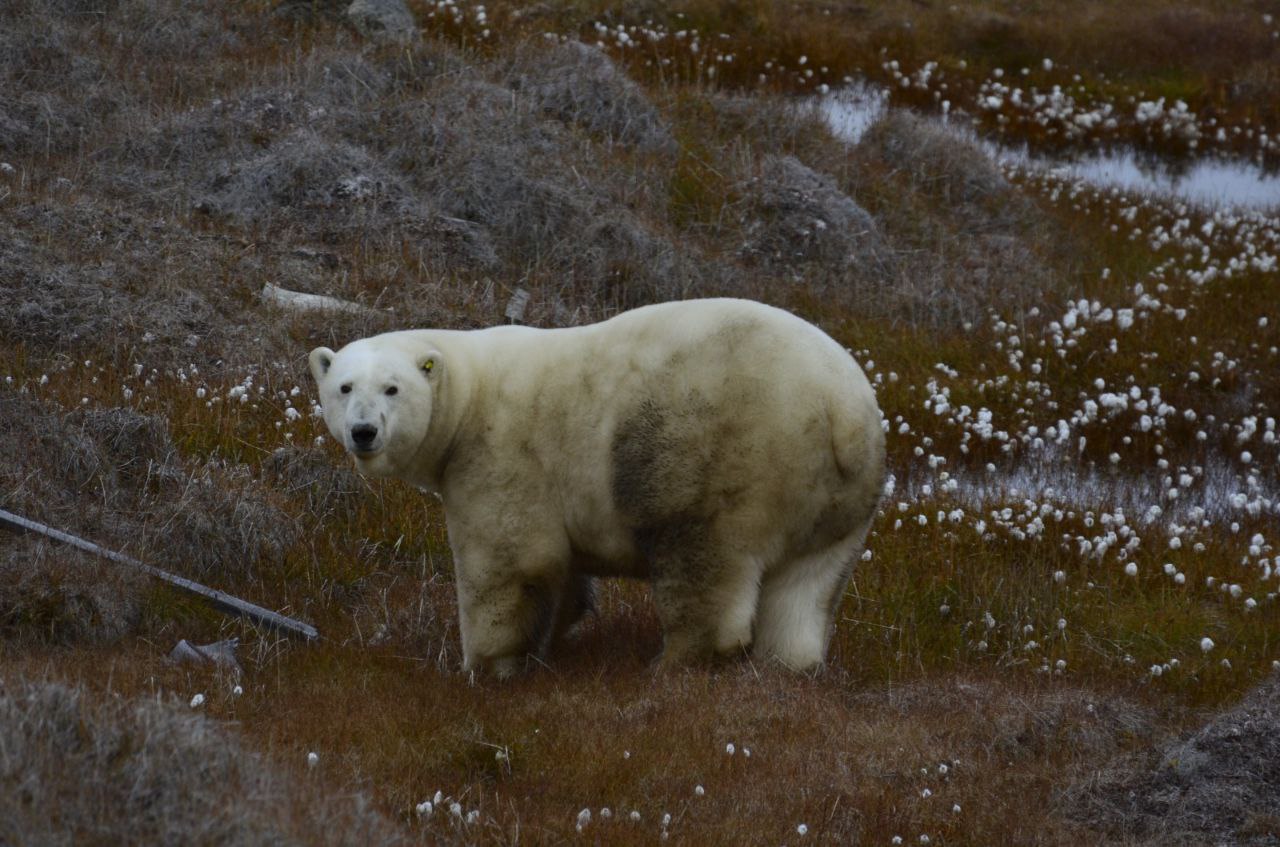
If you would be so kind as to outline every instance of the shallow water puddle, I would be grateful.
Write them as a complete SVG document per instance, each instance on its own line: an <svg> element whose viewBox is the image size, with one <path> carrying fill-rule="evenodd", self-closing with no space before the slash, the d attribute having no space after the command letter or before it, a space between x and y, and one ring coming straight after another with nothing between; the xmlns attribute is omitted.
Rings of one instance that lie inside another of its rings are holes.
<svg viewBox="0 0 1280 847"><path fill-rule="evenodd" d="M1158 478L1136 475L1116 469L1084 466L1059 453L1020 463L1017 467L987 474L977 471L951 473L952 486L940 486L938 478L923 476L892 480L886 500L916 504L930 501L941 492L954 504L977 513L1006 503L1034 501L1082 511L1117 509L1145 523L1153 521L1196 524L1204 520L1223 525L1265 512L1280 513L1280 492L1254 481L1220 457L1211 457L1198 475L1196 485L1171 502Z"/></svg>
<svg viewBox="0 0 1280 847"><path fill-rule="evenodd" d="M1063 177L1082 181L1095 187L1161 195L1205 206L1224 206L1253 209L1280 209L1280 174L1271 174L1247 161L1209 158L1179 164L1141 155L1131 148L1084 153L1071 157L1052 157L1030 154L1026 148L1008 147L977 135L966 125L943 118L943 123L958 136L976 143L1003 165L1051 172ZM857 143L865 132L888 108L888 93L880 89L855 84L818 99L807 101L817 110L836 136L850 144Z"/></svg>

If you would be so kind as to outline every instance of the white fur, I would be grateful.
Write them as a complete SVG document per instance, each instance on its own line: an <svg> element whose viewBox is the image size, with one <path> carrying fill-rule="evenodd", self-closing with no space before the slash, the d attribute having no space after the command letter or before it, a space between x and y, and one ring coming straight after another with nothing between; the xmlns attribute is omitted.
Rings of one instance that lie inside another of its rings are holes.
<svg viewBox="0 0 1280 847"><path fill-rule="evenodd" d="M873 515L883 477L883 435L873 391L851 356L818 329L786 312L743 300L705 300L649 306L591 326L554 330L508 327L466 332L430 330L396 332L356 341L336 353L320 347L310 357L329 429L368 474L401 478L442 495L455 559L465 667L511 673L582 612L584 575L650 577L665 634L664 660L678 662L753 650L804 669L822 662L831 618ZM352 436L357 427L376 427L374 441L360 446Z"/></svg>

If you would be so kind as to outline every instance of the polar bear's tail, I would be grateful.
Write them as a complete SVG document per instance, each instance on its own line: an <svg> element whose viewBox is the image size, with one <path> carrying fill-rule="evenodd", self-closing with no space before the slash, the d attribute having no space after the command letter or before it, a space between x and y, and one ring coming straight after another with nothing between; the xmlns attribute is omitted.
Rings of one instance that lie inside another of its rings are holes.
<svg viewBox="0 0 1280 847"><path fill-rule="evenodd" d="M838 469L849 484L863 494L869 504L868 511L873 511L883 489L885 474L885 435L880 419L881 415L873 396L869 403L859 392L838 405L832 411L832 447Z"/></svg>

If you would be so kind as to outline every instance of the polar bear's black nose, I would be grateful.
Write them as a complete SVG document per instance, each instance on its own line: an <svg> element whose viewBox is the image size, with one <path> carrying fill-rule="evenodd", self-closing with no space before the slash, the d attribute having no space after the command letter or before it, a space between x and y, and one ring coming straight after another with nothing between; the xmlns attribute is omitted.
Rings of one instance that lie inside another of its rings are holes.
<svg viewBox="0 0 1280 847"><path fill-rule="evenodd" d="M367 448L371 446L378 433L377 427L370 424L358 424L352 427L351 434L352 440L357 447L362 448Z"/></svg>

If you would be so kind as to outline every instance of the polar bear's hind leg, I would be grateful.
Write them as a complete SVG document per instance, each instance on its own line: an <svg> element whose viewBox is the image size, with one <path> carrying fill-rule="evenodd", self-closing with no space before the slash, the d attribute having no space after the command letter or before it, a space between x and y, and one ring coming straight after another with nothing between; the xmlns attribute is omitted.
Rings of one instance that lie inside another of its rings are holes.
<svg viewBox="0 0 1280 847"><path fill-rule="evenodd" d="M761 586L752 653L757 659L774 659L793 669L806 670L819 666L824 660L832 623L866 534L866 525L835 544L821 551L784 563L766 575Z"/></svg>
<svg viewBox="0 0 1280 847"><path fill-rule="evenodd" d="M750 646L759 594L762 565L758 558L711 545L692 548L674 548L652 557L654 597L664 633L663 664L678 665L740 655Z"/></svg>

